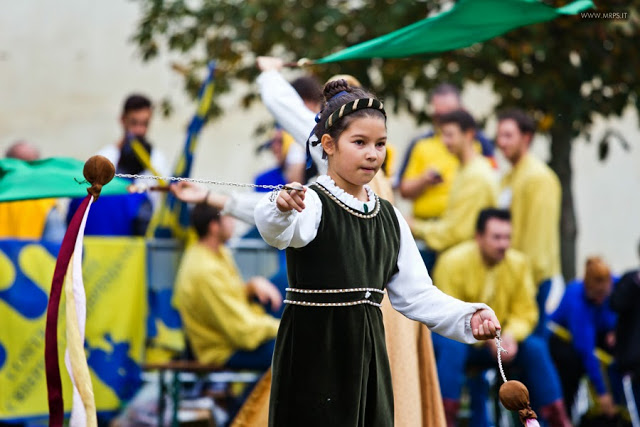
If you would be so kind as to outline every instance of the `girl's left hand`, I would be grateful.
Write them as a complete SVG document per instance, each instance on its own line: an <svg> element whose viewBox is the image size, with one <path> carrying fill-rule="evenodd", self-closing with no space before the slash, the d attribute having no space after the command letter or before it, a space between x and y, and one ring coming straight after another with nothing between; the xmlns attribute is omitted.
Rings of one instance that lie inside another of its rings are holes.
<svg viewBox="0 0 640 427"><path fill-rule="evenodd" d="M497 331L501 329L500 323L499 322L493 311L485 309L480 309L474 313L471 319L470 324L474 338L478 340L485 340L493 338L497 336Z"/></svg>

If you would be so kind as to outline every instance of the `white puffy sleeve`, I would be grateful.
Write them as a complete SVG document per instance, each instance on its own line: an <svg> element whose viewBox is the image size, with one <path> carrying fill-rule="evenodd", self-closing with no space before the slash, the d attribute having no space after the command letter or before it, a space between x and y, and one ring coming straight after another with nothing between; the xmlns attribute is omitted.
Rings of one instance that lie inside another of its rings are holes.
<svg viewBox="0 0 640 427"><path fill-rule="evenodd" d="M472 315L479 309L490 309L487 305L480 303L467 303L454 298L444 293L434 286L421 257L408 225L399 211L394 208L400 225L400 247L397 266L399 270L387 285L388 296L393 307L407 317L425 324L436 333L458 341L471 344L477 342L472 333L470 323Z"/></svg>
<svg viewBox="0 0 640 427"><path fill-rule="evenodd" d="M322 204L316 192L307 188L305 199L305 208L301 213L294 210L287 212L281 212L274 201L270 201L270 193L260 200L255 208L254 217L256 225L263 239L270 245L282 250L288 247L299 248L305 246L314 240L317 234L322 214Z"/></svg>
<svg viewBox="0 0 640 427"><path fill-rule="evenodd" d="M262 101L278 123L292 136L298 145L306 151L306 141L316 124L315 119L316 114L307 108L302 99L294 89L277 70L261 72L257 80ZM320 174L326 173L327 167L327 161L322 158L323 153L321 145L310 146L310 155L318 168Z"/></svg>
<svg viewBox="0 0 640 427"><path fill-rule="evenodd" d="M254 210L259 201L263 198L265 193L251 192L243 192L239 193L231 193L225 203L221 214L226 215L230 215L247 223L253 225L254 223Z"/></svg>
<svg viewBox="0 0 640 427"><path fill-rule="evenodd" d="M315 125L315 114L306 107L302 99L295 90L284 78L277 70L270 70L260 74L257 80L261 97L263 102L279 124L301 145L305 143L311 131Z"/></svg>

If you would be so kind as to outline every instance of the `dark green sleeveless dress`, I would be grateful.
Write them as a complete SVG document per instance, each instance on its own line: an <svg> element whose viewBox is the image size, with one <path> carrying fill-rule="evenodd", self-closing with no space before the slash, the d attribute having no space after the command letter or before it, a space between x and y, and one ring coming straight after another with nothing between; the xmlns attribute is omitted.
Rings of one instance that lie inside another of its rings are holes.
<svg viewBox="0 0 640 427"><path fill-rule="evenodd" d="M393 426L393 392L380 307L367 303L345 306L319 306L297 305L303 303L350 303L363 300L380 303L384 295L377 292L302 293L289 291L286 299L295 302L287 304L283 314L275 345L269 419L269 427L384 427ZM378 198L379 211L373 218L361 218L349 212L330 196L319 183L310 187L317 192L323 205L322 217L316 238L304 248L287 248L286 253L290 289L317 290L355 288L374 288L382 290L398 270L397 263L400 241L399 225L392 204Z"/></svg>

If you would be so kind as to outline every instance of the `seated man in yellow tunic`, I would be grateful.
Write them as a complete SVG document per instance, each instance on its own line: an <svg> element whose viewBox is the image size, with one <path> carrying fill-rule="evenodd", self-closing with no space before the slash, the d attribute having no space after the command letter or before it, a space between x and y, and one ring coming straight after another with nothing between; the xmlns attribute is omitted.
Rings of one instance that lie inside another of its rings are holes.
<svg viewBox="0 0 640 427"><path fill-rule="evenodd" d="M455 110L439 117L442 134L442 139L448 150L459 161L460 167L453 181L449 195L446 209L440 218L431 220L422 220L416 219L412 227L414 236L425 241L429 249L439 253L457 244L472 238L474 234L476 218L482 209L496 206L498 194L497 178L488 160L476 152L474 145L474 136L476 132L476 123L472 116L464 110Z"/></svg>
<svg viewBox="0 0 640 427"><path fill-rule="evenodd" d="M491 305L502 322L503 347L508 351L501 356L505 369L518 368L520 377L531 393L531 403L538 414L552 426L571 426L563 404L560 381L545 340L532 333L539 318L532 275L525 256L510 247L511 233L510 215L508 211L490 208L482 211L477 219L475 239L459 244L443 254L437 261L434 272L434 281L441 290L464 301L479 301ZM433 340L443 399L448 425L454 426L460 399L466 368L483 369L496 367L496 343L492 340L478 346L464 344L433 334ZM483 420L473 420L472 425L479 426Z"/></svg>
<svg viewBox="0 0 640 427"><path fill-rule="evenodd" d="M260 304L252 302L253 297L277 310L283 301L276 287L262 277L253 278L245 285L233 260L230 250L224 246L233 233L233 218L220 215L220 211L212 206L202 203L195 206L192 213L192 222L199 238L198 242L186 250L178 271L173 302L181 315L187 338L199 362L227 367L266 370L271 364L274 342L279 323L277 319L267 314Z"/></svg>

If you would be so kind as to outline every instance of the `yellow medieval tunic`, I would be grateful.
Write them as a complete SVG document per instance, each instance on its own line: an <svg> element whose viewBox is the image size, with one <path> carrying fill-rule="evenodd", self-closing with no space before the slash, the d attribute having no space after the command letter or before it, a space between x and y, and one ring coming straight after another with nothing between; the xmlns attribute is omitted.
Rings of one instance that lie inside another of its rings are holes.
<svg viewBox="0 0 640 427"><path fill-rule="evenodd" d="M522 252L529 258L535 283L539 284L545 280L553 277L560 273L560 241L561 188L558 178L548 166L530 154L525 154L507 175L503 179L502 186L503 190L500 199L500 204L504 207L509 207L512 215L512 247Z"/></svg>

